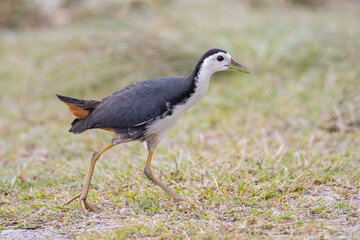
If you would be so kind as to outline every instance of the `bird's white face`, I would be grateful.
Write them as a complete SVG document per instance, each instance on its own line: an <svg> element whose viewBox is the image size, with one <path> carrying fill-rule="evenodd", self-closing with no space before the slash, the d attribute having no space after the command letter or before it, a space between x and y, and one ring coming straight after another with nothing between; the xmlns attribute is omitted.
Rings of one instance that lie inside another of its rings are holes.
<svg viewBox="0 0 360 240"><path fill-rule="evenodd" d="M245 68L245 67L233 60L230 54L226 52L219 52L210 56L205 59L202 65L202 70L203 70L208 73L212 74L219 71L225 71L223 70L233 69L246 73L250 73L248 69Z"/></svg>
<svg viewBox="0 0 360 240"><path fill-rule="evenodd" d="M204 70L207 72L212 74L213 73L220 71L228 70L232 59L229 53L219 52L210 56L205 59L202 65L202 70Z"/></svg>

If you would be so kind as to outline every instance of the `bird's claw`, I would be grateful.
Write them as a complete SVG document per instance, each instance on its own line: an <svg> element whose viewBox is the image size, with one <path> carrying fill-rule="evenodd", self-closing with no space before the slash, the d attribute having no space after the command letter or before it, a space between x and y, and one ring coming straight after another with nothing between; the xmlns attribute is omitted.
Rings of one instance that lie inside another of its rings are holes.
<svg viewBox="0 0 360 240"><path fill-rule="evenodd" d="M80 204L84 210L88 211L92 211L98 213L99 211L97 209L87 202L86 203L86 198L85 198L80 195L82 195L81 193L75 196L65 203L64 202L64 206L67 206L68 205L73 201L78 198L80 203Z"/></svg>
<svg viewBox="0 0 360 240"><path fill-rule="evenodd" d="M87 200L80 200L79 198L79 200L81 204L83 209L85 210L92 211L97 213L101 212L98 210L97 209L87 202L85 201Z"/></svg>

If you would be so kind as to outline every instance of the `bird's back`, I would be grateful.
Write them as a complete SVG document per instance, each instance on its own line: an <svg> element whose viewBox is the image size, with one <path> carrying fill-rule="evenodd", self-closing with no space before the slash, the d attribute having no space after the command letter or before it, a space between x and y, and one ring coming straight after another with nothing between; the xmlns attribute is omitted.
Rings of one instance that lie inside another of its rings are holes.
<svg viewBox="0 0 360 240"><path fill-rule="evenodd" d="M195 84L191 78L164 78L152 79L135 83L121 89L115 92L109 96L101 100L94 110L89 113L85 118L79 121L71 127L70 132L77 133L81 133L88 129L99 128L112 128L115 132L118 131L139 129L143 132L147 124L156 119L163 118L171 114L174 107L180 104L190 97L194 90Z"/></svg>

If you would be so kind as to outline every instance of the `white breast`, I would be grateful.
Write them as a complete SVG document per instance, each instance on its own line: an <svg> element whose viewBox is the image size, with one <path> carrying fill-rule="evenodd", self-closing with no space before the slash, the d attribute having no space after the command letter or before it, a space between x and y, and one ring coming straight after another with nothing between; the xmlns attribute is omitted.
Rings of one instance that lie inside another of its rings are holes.
<svg viewBox="0 0 360 240"><path fill-rule="evenodd" d="M164 117L166 118L156 120L151 124L147 130L146 135L150 134L154 134L158 135L158 140L162 139L170 128L182 117L185 112L201 100L205 95L208 89L209 84L209 80L213 72L202 71L200 70L197 77L196 86L196 90L185 103L177 105L173 110L171 115Z"/></svg>

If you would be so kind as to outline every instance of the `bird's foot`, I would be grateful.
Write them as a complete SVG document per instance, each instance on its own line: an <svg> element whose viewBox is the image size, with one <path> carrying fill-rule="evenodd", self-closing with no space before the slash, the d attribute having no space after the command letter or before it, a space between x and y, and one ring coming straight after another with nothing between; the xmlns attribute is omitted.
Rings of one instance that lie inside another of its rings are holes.
<svg viewBox="0 0 360 240"><path fill-rule="evenodd" d="M81 193L77 195L72 198L64 204L64 206L68 205L73 201L78 198L81 205L84 210L88 211L92 211L98 213L99 211L97 209L87 202L86 201L86 197L84 197L83 198L82 193Z"/></svg>

